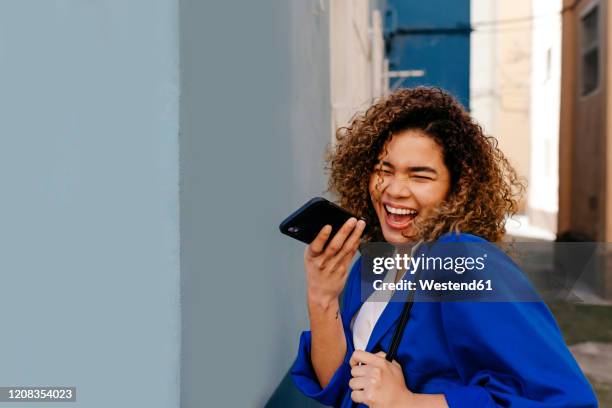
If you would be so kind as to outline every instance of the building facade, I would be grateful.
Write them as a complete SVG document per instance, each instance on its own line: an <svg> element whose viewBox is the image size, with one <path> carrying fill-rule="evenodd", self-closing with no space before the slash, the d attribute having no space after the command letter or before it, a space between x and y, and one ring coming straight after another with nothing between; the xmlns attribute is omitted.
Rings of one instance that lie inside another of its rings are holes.
<svg viewBox="0 0 612 408"><path fill-rule="evenodd" d="M564 0L562 12L563 36L563 48L561 82L561 109L559 155L559 209L558 232L568 232L585 240L601 242L612 242L612 150L612 96L609 83L612 56L608 51L612 14L607 0ZM612 299L612 263L608 262L608 268L603 269L597 287L602 296Z"/></svg>

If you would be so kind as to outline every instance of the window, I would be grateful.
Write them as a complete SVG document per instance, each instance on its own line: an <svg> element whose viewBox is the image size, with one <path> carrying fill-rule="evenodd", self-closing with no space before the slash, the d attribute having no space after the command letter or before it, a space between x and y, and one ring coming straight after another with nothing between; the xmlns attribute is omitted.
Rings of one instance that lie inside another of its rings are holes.
<svg viewBox="0 0 612 408"><path fill-rule="evenodd" d="M599 27L600 15L600 6L598 4L581 17L581 50L580 54L581 60L581 94L585 96L590 94L597 89L599 85L600 67L600 31Z"/></svg>
<svg viewBox="0 0 612 408"><path fill-rule="evenodd" d="M552 64L552 48L548 48L546 54L546 70L545 79L548 80L551 78Z"/></svg>

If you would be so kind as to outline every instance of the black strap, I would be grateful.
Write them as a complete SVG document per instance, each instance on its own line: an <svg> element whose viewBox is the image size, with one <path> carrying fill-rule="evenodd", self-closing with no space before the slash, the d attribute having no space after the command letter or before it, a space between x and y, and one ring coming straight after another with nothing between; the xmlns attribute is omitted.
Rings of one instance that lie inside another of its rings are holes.
<svg viewBox="0 0 612 408"><path fill-rule="evenodd" d="M386 360L390 362L394 360L397 356L397 352L406 326L410 318L411 311L413 304L415 292L414 290L410 291L402 309L398 324L394 333L390 346L389 350L386 354ZM415 280L417 280L420 273L418 268L415 275ZM351 407L357 406L356 402L351 401Z"/></svg>
<svg viewBox="0 0 612 408"><path fill-rule="evenodd" d="M397 356L397 352L406 326L410 318L412 308L415 294L414 290L409 292L409 293L401 313L398 324L395 331L390 345L389 350L386 354L386 360L390 362L394 360ZM417 270L415 276L415 281L418 280L420 270Z"/></svg>
<svg viewBox="0 0 612 408"><path fill-rule="evenodd" d="M410 318L411 310L413 305L413 301L412 297L415 295L411 292L412 296L408 296L412 299L407 300L402 310L399 321L393 336L389 350L385 357L387 361L391 362L396 358L398 349L407 323Z"/></svg>

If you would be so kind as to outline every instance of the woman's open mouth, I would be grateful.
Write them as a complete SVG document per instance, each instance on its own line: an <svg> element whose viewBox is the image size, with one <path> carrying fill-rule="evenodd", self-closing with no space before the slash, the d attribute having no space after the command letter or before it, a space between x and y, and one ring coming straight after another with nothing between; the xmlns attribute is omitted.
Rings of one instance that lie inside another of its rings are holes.
<svg viewBox="0 0 612 408"><path fill-rule="evenodd" d="M384 204L384 208L386 213L386 222L388 226L394 229L403 229L407 228L418 214L418 211L408 208L400 208L394 207L388 204Z"/></svg>

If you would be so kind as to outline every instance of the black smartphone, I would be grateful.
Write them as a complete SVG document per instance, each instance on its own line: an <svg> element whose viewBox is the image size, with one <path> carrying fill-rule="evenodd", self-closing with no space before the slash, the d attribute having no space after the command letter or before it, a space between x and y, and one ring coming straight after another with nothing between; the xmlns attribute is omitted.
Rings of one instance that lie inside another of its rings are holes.
<svg viewBox="0 0 612 408"><path fill-rule="evenodd" d="M332 225L332 230L328 242L349 218L353 217L359 219L359 218L335 204L321 197L315 197L301 207L290 215L280 224L279 228L282 233L307 244L311 243L325 225Z"/></svg>

